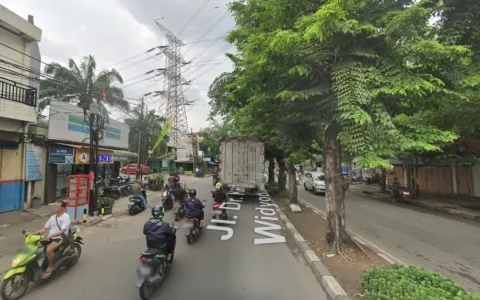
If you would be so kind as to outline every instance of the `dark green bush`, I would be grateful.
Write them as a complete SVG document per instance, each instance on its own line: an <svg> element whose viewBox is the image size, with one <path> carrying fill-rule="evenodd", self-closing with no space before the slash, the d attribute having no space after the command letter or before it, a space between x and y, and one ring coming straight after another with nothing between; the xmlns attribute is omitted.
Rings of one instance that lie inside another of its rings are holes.
<svg viewBox="0 0 480 300"><path fill-rule="evenodd" d="M389 267L374 268L362 274L361 286L367 300L480 300L479 296L468 293L453 280L445 277L439 273L427 271L422 268L411 266L405 267L397 265Z"/></svg>
<svg viewBox="0 0 480 300"><path fill-rule="evenodd" d="M278 194L278 182L271 182L273 183L269 183L265 184L265 188L267 192L271 197L279 195Z"/></svg>

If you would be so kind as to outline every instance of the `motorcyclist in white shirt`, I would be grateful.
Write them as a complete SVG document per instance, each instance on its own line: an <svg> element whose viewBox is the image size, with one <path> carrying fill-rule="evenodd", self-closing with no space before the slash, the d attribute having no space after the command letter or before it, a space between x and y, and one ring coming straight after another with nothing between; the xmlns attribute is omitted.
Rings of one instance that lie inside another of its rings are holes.
<svg viewBox="0 0 480 300"><path fill-rule="evenodd" d="M71 218L66 212L66 201L58 201L55 206L56 213L49 218L44 227L34 234L41 234L48 233L44 238L45 241L51 241L46 245L47 249L48 267L44 273L42 277L47 279L51 274L54 268L54 254L60 245L62 241L64 236L69 234L69 229L71 222ZM39 243L39 248L43 245Z"/></svg>

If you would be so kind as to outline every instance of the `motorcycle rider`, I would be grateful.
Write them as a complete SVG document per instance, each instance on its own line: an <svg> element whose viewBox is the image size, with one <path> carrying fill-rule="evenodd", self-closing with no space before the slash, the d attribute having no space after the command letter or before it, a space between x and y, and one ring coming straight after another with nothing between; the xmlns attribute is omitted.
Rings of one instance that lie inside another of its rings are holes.
<svg viewBox="0 0 480 300"><path fill-rule="evenodd" d="M191 218L195 218L199 220L200 222L200 228L203 228L204 218L204 213L203 209L205 206L202 201L195 197L197 193L195 189L191 189L188 194L189 194L189 198L186 202L187 210L187 216Z"/></svg>
<svg viewBox="0 0 480 300"><path fill-rule="evenodd" d="M132 198L135 199L140 199L145 209L148 209L147 202L145 198L143 197L142 192L142 186L141 188L142 183L141 179L137 179L135 183L135 184L132 185Z"/></svg>
<svg viewBox="0 0 480 300"><path fill-rule="evenodd" d="M185 189L183 187L179 186L173 191L174 199L176 201L180 201L182 209L183 208L185 208L185 200L187 193Z"/></svg>
<svg viewBox="0 0 480 300"><path fill-rule="evenodd" d="M152 217L144 224L143 233L146 237L146 244L147 248L152 249L158 249L162 251L167 255L167 262L170 263L173 261L176 243L176 236L171 227L169 223L163 221L164 213L164 208L160 205L155 205L151 210Z"/></svg>
<svg viewBox="0 0 480 300"><path fill-rule="evenodd" d="M213 193L214 202L220 204L227 201L227 195L223 189L222 187L223 187L222 183L218 182L216 185L216 189Z"/></svg>
<svg viewBox="0 0 480 300"><path fill-rule="evenodd" d="M51 276L51 274L54 268L54 264L55 252L61 244L63 237L69 234L69 229L71 222L71 218L66 212L66 205L67 205L65 201L58 201L55 206L56 213L49 218L44 227L35 233L33 234L38 235L43 234L47 232L47 234L43 239L50 242L47 246L47 251L48 266L45 272L43 273L42 278L45 279ZM39 243L38 247L43 247L42 243Z"/></svg>

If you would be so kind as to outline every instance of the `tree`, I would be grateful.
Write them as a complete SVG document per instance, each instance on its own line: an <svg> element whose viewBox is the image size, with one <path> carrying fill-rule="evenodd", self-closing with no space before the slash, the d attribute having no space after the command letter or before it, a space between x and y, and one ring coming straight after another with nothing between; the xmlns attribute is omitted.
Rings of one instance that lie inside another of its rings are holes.
<svg viewBox="0 0 480 300"><path fill-rule="evenodd" d="M198 135L203 137L203 141L200 143L199 148L213 158L217 158L220 154L220 138L225 137L233 136L237 135L235 128L231 122L226 122L220 123L212 119L210 126L204 129L200 129Z"/></svg>
<svg viewBox="0 0 480 300"><path fill-rule="evenodd" d="M143 157L147 157L148 150L153 148L162 129L165 119L155 114L155 110L146 111L142 123L140 116L141 112L139 107L135 107L130 114L132 118L125 119L125 123L129 126L130 131L129 138L129 151L137 153L139 152L139 141L140 135L135 133L142 132L143 135L141 148L141 153L143 153ZM152 156L156 157L166 152L166 141L164 141L161 146L156 149Z"/></svg>
<svg viewBox="0 0 480 300"><path fill-rule="evenodd" d="M345 184L341 175L342 152L354 157L365 167L391 167L387 160L399 152L412 151L438 151L440 143L451 142L456 136L450 132L443 131L422 121L424 110L434 107L447 96L462 102L466 97L458 91L456 86L467 79L461 71L469 64L471 53L466 47L442 43L435 35L436 29L428 23L438 7L428 1L329 0L325 1L251 0L246 3L233 2L231 8L238 27L227 37L238 49L234 80L227 85L229 93L224 93L223 101L237 120L247 120L251 116L249 125L272 129L274 138L286 137L280 149L291 155L285 146L300 140L300 152L305 152L315 142L318 135L323 133L323 151L326 179L327 240L338 254L342 251L343 243L347 240L344 199ZM314 131L313 137L303 139L295 138L292 123L303 124L305 132ZM455 85L445 86L445 79L456 76ZM278 126L279 120L287 127ZM417 108L424 109L418 114Z"/></svg>
<svg viewBox="0 0 480 300"><path fill-rule="evenodd" d="M90 55L83 58L79 65L72 59L68 59L68 68L58 63L53 63L46 65L44 71L50 78L41 81L39 110L40 114L50 103L50 99L55 99L65 102L77 102L78 106L84 108L84 113L95 99L99 99L103 89L105 89L105 97L104 102L110 105L129 110L129 104L124 98L123 90L119 87L112 85L118 83L122 84L123 80L118 71L114 69L100 71L96 74L96 63L94 57Z"/></svg>

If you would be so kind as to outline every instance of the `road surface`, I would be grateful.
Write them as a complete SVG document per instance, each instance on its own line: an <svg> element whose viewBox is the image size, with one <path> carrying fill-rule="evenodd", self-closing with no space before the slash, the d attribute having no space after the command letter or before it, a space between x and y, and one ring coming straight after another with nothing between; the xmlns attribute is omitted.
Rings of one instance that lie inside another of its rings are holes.
<svg viewBox="0 0 480 300"><path fill-rule="evenodd" d="M188 245L182 227L177 234L177 248L174 263L168 276L151 299L176 299L287 300L295 299L310 300L328 299L308 267L296 251L285 243L257 245L253 244L254 238L262 237L254 233L254 216L261 215L253 208L258 206L258 199L245 199L239 211L230 211L230 219L237 214L236 225L227 225L234 230L233 238L224 241L220 240L221 232L213 230L205 230L200 238L192 245ZM79 264L45 285L32 287L24 300L48 300L60 297L72 300L97 300L140 299L136 287L136 269L139 255L145 248L141 230L147 217L147 211L137 216L124 216L106 221L97 226L85 229L85 244ZM206 211L208 217L211 205L211 182L209 178L200 179L190 178L186 186L196 188L200 197L209 199ZM172 222L172 216L168 212L166 220Z"/></svg>
<svg viewBox="0 0 480 300"><path fill-rule="evenodd" d="M346 213L347 227L364 238L391 254L404 263L422 266L427 269L439 271L447 276L452 277L464 287L475 292L480 292L480 225L476 222L457 219L445 215L411 207L405 207L358 196L347 192L346 203ZM299 186L299 196L315 207L324 212L325 208L324 197L312 194L304 190L303 186Z"/></svg>

